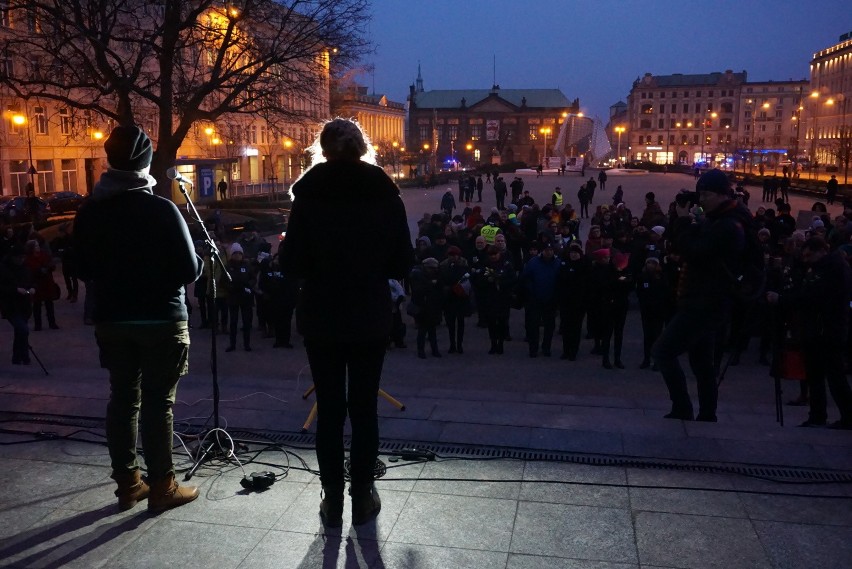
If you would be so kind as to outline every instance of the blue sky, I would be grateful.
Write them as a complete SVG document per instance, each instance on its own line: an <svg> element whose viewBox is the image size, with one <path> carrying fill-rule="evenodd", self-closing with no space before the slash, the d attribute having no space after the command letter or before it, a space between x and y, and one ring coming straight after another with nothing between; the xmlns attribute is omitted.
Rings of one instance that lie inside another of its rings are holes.
<svg viewBox="0 0 852 569"><path fill-rule="evenodd" d="M579 97L583 111L606 120L609 106L628 95L633 81L647 72L660 74L747 70L750 81L807 79L813 53L836 43L841 34L852 31L852 10L848 0L776 1L681 1L657 0L642 2L605 0L596 1L542 0L371 0L373 17L367 28L376 52L364 60L376 66L373 74L360 77L359 82L404 103L420 62L426 89L490 88L492 84L492 57L496 56L496 81L502 88L560 88L569 99Z"/></svg>

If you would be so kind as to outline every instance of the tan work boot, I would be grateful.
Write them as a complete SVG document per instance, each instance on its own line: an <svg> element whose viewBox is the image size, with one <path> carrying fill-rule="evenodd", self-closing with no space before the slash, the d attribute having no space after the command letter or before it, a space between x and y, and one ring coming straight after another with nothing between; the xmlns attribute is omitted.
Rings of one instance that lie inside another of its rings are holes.
<svg viewBox="0 0 852 569"><path fill-rule="evenodd" d="M154 512L160 512L180 506L195 500L199 494L198 488L193 486L180 487L175 479L174 474L170 474L165 478L155 481L151 481L151 486L148 504L148 510Z"/></svg>
<svg viewBox="0 0 852 569"><path fill-rule="evenodd" d="M114 493L118 498L118 504L120 511L125 511L134 507L138 502L147 498L150 490L149 486L141 477L139 469L131 472L118 474L114 472L111 477L116 481L118 488Z"/></svg>

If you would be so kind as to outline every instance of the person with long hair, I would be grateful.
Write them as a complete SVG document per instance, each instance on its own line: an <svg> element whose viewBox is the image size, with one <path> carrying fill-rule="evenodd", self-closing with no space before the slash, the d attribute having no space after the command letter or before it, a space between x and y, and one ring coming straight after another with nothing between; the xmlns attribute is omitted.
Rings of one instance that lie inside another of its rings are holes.
<svg viewBox="0 0 852 569"><path fill-rule="evenodd" d="M406 213L396 185L374 162L375 151L356 122L339 118L326 122L312 148L313 162L291 189L293 202L286 236L280 255L283 269L304 282L296 314L298 330L302 333L316 390L318 411L316 448L324 496L320 504L320 518L330 528L342 525L344 494L344 424L348 413L351 422L350 485L352 524L364 524L377 515L382 505L373 482L379 442L377 411L377 397L387 341L392 325L392 304L388 279L404 279L412 265L413 255ZM325 223L332 208L348 212L332 224Z"/></svg>

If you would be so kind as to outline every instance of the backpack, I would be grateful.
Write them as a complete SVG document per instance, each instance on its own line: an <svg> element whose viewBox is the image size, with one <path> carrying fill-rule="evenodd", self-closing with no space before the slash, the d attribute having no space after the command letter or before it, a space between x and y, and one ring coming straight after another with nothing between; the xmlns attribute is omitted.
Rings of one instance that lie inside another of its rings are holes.
<svg viewBox="0 0 852 569"><path fill-rule="evenodd" d="M745 245L742 255L741 269L738 274L733 274L727 266L723 264L724 270L731 282L730 295L736 301L747 303L756 301L765 291L767 279L764 254L757 237L757 230L753 222L744 223L741 219L739 223L743 227L745 235Z"/></svg>

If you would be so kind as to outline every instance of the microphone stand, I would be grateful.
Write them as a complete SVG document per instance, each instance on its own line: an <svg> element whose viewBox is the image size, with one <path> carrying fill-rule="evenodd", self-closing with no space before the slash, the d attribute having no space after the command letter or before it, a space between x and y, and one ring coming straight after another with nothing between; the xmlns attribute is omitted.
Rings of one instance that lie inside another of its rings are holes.
<svg viewBox="0 0 852 569"><path fill-rule="evenodd" d="M184 480L190 480L200 466L215 455L230 455L230 449L223 448L218 435L218 431L224 431L220 428L219 419L219 412L220 394L218 378L216 331L215 319L211 318L210 324L211 334L211 348L210 363L213 387L213 427L207 430L200 439L201 443L198 449L199 455L192 467L185 475ZM178 180L178 186L186 201L189 212L204 234L204 241L208 248L207 258L205 262L210 268L210 278L211 303L208 308L208 313L215 316L216 281L214 268L217 264L224 276L229 282L231 278L221 257L215 242L203 222L182 181ZM216 433L206 445L203 444L211 432Z"/></svg>

